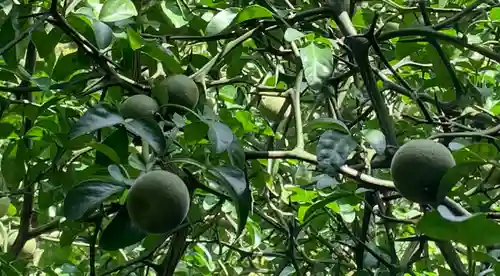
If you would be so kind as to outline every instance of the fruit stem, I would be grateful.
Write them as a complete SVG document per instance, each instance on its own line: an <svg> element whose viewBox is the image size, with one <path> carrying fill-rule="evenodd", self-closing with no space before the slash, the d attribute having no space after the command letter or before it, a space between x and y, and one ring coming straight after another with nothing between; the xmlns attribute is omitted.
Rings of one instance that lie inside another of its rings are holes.
<svg viewBox="0 0 500 276"><path fill-rule="evenodd" d="M145 163L147 164L149 161L149 154L150 156L149 146L148 142L143 138L141 138L142 146L142 155Z"/></svg>
<svg viewBox="0 0 500 276"><path fill-rule="evenodd" d="M293 106L296 125L295 124L296 132L296 144L295 149L302 150L303 150L305 145L304 140L303 133L303 129L301 113L300 102L300 87L302 82L303 76L303 69L301 69L298 73L296 78L295 87L293 93L291 93L292 104Z"/></svg>

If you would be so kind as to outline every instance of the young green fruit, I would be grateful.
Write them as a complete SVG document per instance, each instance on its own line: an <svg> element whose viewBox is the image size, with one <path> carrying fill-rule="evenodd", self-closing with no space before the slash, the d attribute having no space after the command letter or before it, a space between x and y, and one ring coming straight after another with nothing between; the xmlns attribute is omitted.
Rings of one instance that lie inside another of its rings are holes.
<svg viewBox="0 0 500 276"><path fill-rule="evenodd" d="M199 98L199 90L197 85L192 79L185 75L172 75L161 81L153 91L153 95L158 101L162 106L166 104L174 104L186 107L186 108L193 109L197 105ZM175 112L182 115L186 113L186 110L169 106L166 108L168 114L172 114Z"/></svg>
<svg viewBox="0 0 500 276"><path fill-rule="evenodd" d="M165 233L177 227L186 218L190 205L190 199L188 190L185 184L179 176L167 171L158 170L149 172L137 178L135 182L128 192L127 209L132 222L141 229L146 232L156 234Z"/></svg>
<svg viewBox="0 0 500 276"><path fill-rule="evenodd" d="M454 158L450 151L443 145L434 141L425 139L417 139L409 142L400 147L396 152L391 162L391 174L396 188L402 196L412 201L422 204L434 204L442 202L452 187L445 187L439 183L448 170L456 165Z"/></svg>
<svg viewBox="0 0 500 276"><path fill-rule="evenodd" d="M120 104L120 111L121 115L125 118L139 119L144 118L153 118L154 114L159 108L158 102L152 98L146 95L138 94L128 98Z"/></svg>
<svg viewBox="0 0 500 276"><path fill-rule="evenodd" d="M265 118L276 121L282 119L279 117L279 113L282 107L285 103L286 102L286 98L282 97L264 96L262 96L258 105L258 108L261 113ZM284 117L285 117L289 116L291 111L291 107L289 106L286 111L284 115Z"/></svg>
<svg viewBox="0 0 500 276"><path fill-rule="evenodd" d="M32 256L37 248L37 243L35 239L29 239L31 240L27 240L21 251L22 256L27 257ZM16 239L18 234L18 231L14 231L10 233L8 237L8 245L11 246L12 246Z"/></svg>

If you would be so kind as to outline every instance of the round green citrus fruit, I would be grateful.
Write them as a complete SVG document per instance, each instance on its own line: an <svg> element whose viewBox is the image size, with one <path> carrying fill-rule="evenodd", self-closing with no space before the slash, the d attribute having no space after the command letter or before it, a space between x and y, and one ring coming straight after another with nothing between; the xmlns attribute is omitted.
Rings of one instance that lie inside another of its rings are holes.
<svg viewBox="0 0 500 276"><path fill-rule="evenodd" d="M31 239L26 241L21 251L21 254L26 257L27 256L32 256L37 248L37 243L35 239ZM18 231L14 231L10 233L8 237L8 245L11 247L17 237L18 233Z"/></svg>
<svg viewBox="0 0 500 276"><path fill-rule="evenodd" d="M396 188L402 196L412 201L422 204L431 204L440 203L445 197L452 187L444 187L439 183L448 170L456 165L454 158L448 148L437 142L425 139L417 139L406 143L397 150L391 162L391 172L393 181Z"/></svg>
<svg viewBox="0 0 500 276"><path fill-rule="evenodd" d="M154 114L159 108L158 102L152 98L146 95L138 94L140 95L135 95L128 98L120 104L120 112L124 118L140 119L141 118L153 118Z"/></svg>
<svg viewBox="0 0 500 276"><path fill-rule="evenodd" d="M128 193L127 208L130 217L133 223L141 229L149 233L158 234L167 232L178 226L186 217L189 210L190 202L189 192L185 184L179 176L167 171L158 170L149 172L137 178Z"/></svg>
<svg viewBox="0 0 500 276"><path fill-rule="evenodd" d="M157 98L158 101L162 106L166 104L174 104L186 107L186 108L193 109L197 105L199 98L199 90L197 85L192 79L185 75L179 75L170 76L159 82L159 84L153 90L153 96ZM183 109L168 106L167 109L167 113L173 114L171 113L175 112L180 114L184 114L187 112Z"/></svg>
<svg viewBox="0 0 500 276"><path fill-rule="evenodd" d="M264 96L262 96L258 105L258 108L261 113L264 117L269 119L272 120L280 120L279 113L282 107L285 103L286 102L286 98L282 97ZM288 107L286 112L285 113L285 117L290 115L291 109L292 108Z"/></svg>

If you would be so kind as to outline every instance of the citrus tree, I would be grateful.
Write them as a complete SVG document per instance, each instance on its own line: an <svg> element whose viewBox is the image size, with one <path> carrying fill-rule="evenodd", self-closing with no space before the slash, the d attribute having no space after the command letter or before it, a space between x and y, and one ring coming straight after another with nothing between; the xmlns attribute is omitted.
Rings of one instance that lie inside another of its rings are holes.
<svg viewBox="0 0 500 276"><path fill-rule="evenodd" d="M500 248L499 164L500 102L500 2L496 0L418 1L388 0L362 1L330 1L86 0L4 0L0 5L0 175L0 275L455 275L497 275L500 270L496 257Z"/></svg>

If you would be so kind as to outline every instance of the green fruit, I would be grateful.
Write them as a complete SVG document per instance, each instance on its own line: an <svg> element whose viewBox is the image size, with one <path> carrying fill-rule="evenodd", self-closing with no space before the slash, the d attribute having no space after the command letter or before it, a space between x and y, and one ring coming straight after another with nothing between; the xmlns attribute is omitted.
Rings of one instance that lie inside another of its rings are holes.
<svg viewBox="0 0 500 276"><path fill-rule="evenodd" d="M0 198L0 218L8 214L8 210L11 202L9 198L10 197L4 197Z"/></svg>
<svg viewBox="0 0 500 276"><path fill-rule="evenodd" d="M258 108L261 113L265 118L276 121L282 119L279 117L279 113L282 107L285 103L286 102L286 98L282 97L264 96L262 96L259 103ZM290 107L288 107L286 112L285 113L285 117L289 116L290 112Z"/></svg>
<svg viewBox="0 0 500 276"><path fill-rule="evenodd" d="M37 248L37 243L35 239L31 239L27 241L26 241L21 251L22 256L26 257L28 256L32 256ZM13 231L13 232L9 234L8 239L8 244L10 247L14 243L16 238L17 238L18 233L17 231Z"/></svg>
<svg viewBox="0 0 500 276"><path fill-rule="evenodd" d="M154 114L159 108L158 102L152 98L146 95L138 94L140 95L135 95L128 98L120 104L120 112L124 118L140 119L141 118L153 118Z"/></svg>
<svg viewBox="0 0 500 276"><path fill-rule="evenodd" d="M446 147L441 144L431 140L421 139L417 139L409 142L400 147L396 152L391 163L391 174L396 188L402 196L412 201L423 204L431 204L440 203L445 197L452 187L444 187L439 183L448 170L456 165L455 161L452 154Z"/></svg>
<svg viewBox="0 0 500 276"><path fill-rule="evenodd" d="M170 172L158 170L149 172L137 178L131 189L129 190L127 202L127 209L132 222L141 229L149 233L158 234L167 232L178 226L186 217L189 210L190 202L189 192L184 182L176 175Z"/></svg>
<svg viewBox="0 0 500 276"><path fill-rule="evenodd" d="M198 87L194 81L187 76L183 75L172 75L161 81L153 90L153 94L157 99L160 105L170 104L174 104L186 107L186 108L193 109L197 105L199 98L199 92ZM181 114L181 115L187 112L183 109L172 107L168 107L167 111L170 115L174 112Z"/></svg>

